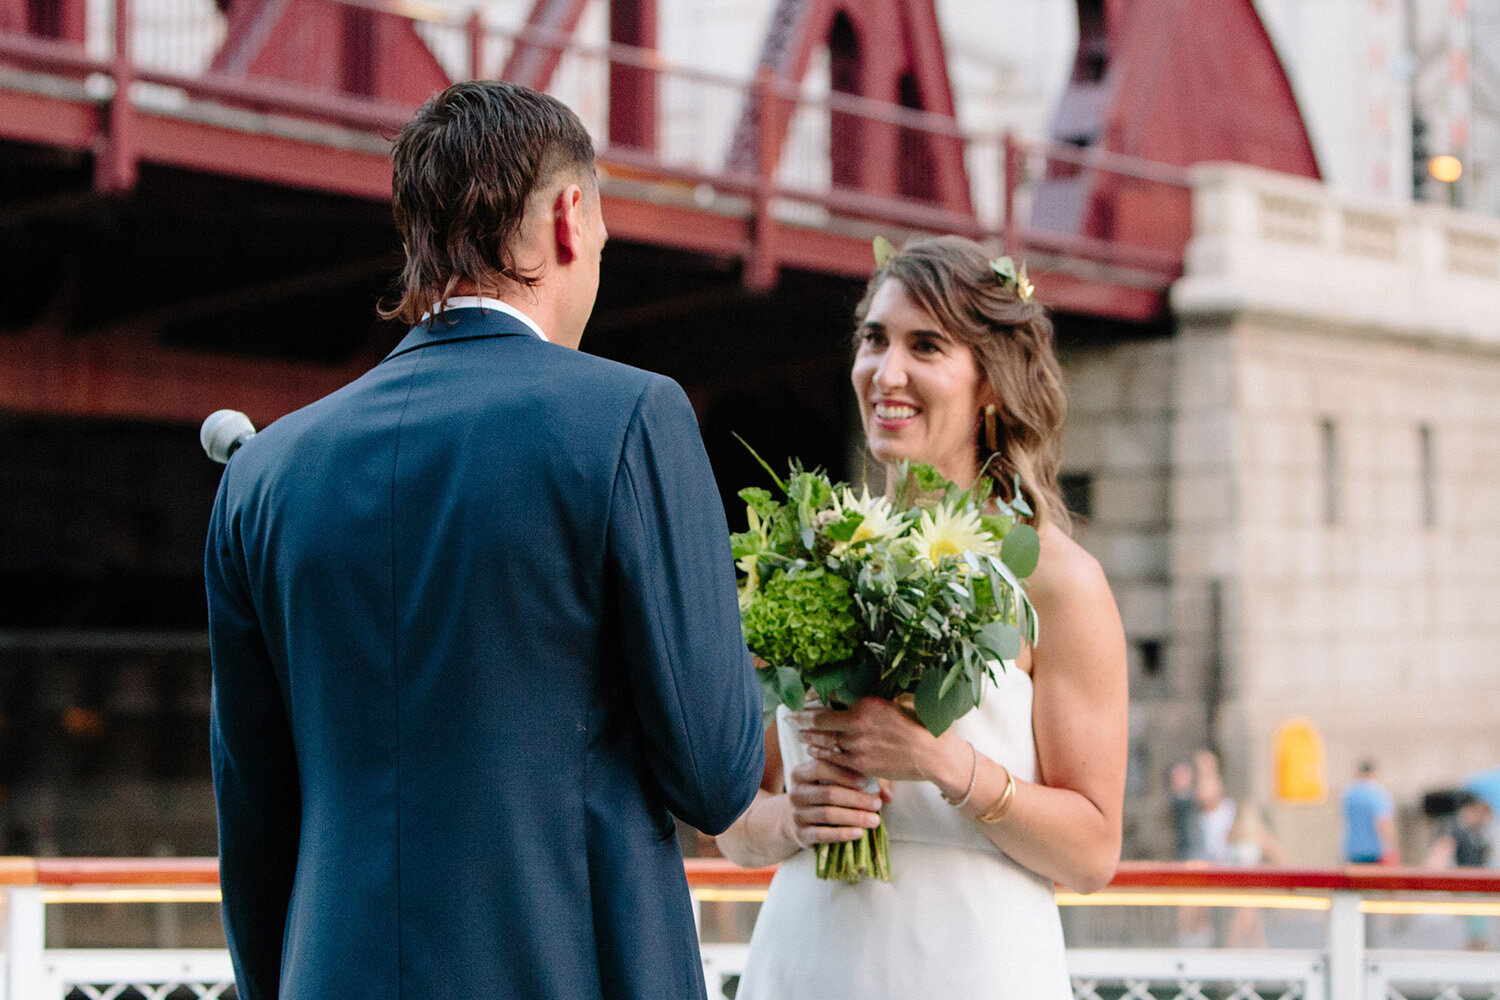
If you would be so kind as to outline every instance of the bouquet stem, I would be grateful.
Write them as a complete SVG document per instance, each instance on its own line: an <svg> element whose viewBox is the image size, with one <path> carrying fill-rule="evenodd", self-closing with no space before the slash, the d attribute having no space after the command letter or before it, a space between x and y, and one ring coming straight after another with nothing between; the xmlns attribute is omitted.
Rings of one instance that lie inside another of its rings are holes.
<svg viewBox="0 0 1500 1000"><path fill-rule="evenodd" d="M868 830L856 841L817 844L815 850L815 872L818 878L856 883L865 877L891 881L891 873L887 832L883 820L874 830Z"/></svg>

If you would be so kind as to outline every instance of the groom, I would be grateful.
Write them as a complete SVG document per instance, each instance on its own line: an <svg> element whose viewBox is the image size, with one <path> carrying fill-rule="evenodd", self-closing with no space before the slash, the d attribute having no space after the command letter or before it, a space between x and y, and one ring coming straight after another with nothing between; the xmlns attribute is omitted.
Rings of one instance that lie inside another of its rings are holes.
<svg viewBox="0 0 1500 1000"><path fill-rule="evenodd" d="M672 813L710 834L725 829L752 800L763 768L760 698L740 632L725 521L690 406L675 382L575 351L594 303L605 236L590 139L573 113L552 98L509 83L459 83L426 103L394 144L394 210L407 255L397 314L414 327L387 359L351 385L269 426L236 454L225 471L210 524L206 560L214 686L212 737L225 924L242 1000L426 1000L704 997L705 990Z"/></svg>

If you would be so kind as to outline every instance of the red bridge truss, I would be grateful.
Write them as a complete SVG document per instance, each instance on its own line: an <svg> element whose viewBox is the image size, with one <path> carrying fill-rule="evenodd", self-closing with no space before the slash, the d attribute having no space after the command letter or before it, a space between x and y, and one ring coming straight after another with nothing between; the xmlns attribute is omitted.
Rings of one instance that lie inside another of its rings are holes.
<svg viewBox="0 0 1500 1000"><path fill-rule="evenodd" d="M1151 111L1140 79L1129 94L1107 80L1131 81L1129 72L1105 73L1107 51L1122 59L1164 36L1158 3L1080 2L1083 46L1059 122L1076 124L1079 106L1098 120L1069 142L1035 141L959 127L931 0L842 5L831 0L779 0L753 80L666 65L655 48L655 0L613 0L608 45L590 46L574 38L585 0L537 0L520 32L498 31L480 15L391 0L114 0L111 25L89 25L83 0L0 0L0 139L90 157L95 197L129 197L145 164L383 202L389 195L388 139L425 97L455 79L501 74L547 88L576 108L597 138L609 229L618 240L737 262L746 291L771 290L788 270L856 278L869 272L871 236L951 231L994 242L1027 259L1048 304L1059 312L1131 322L1160 321L1192 223L1185 164L1208 157L1189 141L1141 141L1161 131L1128 127ZM204 410L211 384L248 378L280 385L286 406L347 380L354 367L289 373L277 362L191 357L160 346L98 336L82 340L0 338L0 408L140 416L143 397L156 398L147 415L185 420ZM1249 0L1212 0L1194 13L1200 27L1254 16ZM830 93L810 95L801 80L818 45L830 51ZM1287 87L1273 114L1291 118L1308 156L1292 169L1316 171ZM1285 83L1261 30L1255 61ZM0 208L0 212L47 211L50 195ZM1165 105L1180 119L1195 107L1179 93ZM1147 158L1160 147L1171 164Z"/></svg>

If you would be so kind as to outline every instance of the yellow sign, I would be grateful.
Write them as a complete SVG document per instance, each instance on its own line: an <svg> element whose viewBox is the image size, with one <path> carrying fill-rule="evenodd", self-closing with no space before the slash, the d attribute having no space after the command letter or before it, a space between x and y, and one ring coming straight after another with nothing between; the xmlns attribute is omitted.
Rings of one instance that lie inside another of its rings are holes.
<svg viewBox="0 0 1500 1000"><path fill-rule="evenodd" d="M1296 718L1285 723L1278 732L1276 742L1276 782L1277 796L1281 801L1290 803L1317 804L1326 800L1327 790L1325 760L1322 740L1314 724L1308 718Z"/></svg>

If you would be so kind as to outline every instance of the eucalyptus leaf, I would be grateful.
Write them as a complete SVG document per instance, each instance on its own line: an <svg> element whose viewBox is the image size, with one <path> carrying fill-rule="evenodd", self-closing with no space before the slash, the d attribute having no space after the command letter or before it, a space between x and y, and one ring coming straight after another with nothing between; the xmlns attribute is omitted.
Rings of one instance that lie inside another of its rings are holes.
<svg viewBox="0 0 1500 1000"><path fill-rule="evenodd" d="M938 670L930 670L924 673L915 690L915 709L920 722L935 736L941 736L955 720L967 712L974 704L967 689L961 685L953 685L945 696L939 694L945 679ZM948 673L957 672L956 668Z"/></svg>
<svg viewBox="0 0 1500 1000"><path fill-rule="evenodd" d="M1010 624L996 621L988 623L980 629L975 641L980 647L985 649L995 658L1001 660L1012 660L1021 654L1022 646L1022 638L1018 629Z"/></svg>
<svg viewBox="0 0 1500 1000"><path fill-rule="evenodd" d="M938 695L940 699L947 697L952 690L957 686L956 682L964 672L960 664L956 664L947 671L939 688Z"/></svg>
<svg viewBox="0 0 1500 1000"><path fill-rule="evenodd" d="M1028 577L1035 570L1040 554L1040 543L1038 534L1030 525L1017 524L1007 532L1002 543L1001 560L1020 578Z"/></svg>
<svg viewBox="0 0 1500 1000"><path fill-rule="evenodd" d="M847 686L853 666L852 661L844 661L820 669L812 680L812 686L824 704L831 704L844 700L840 696Z"/></svg>
<svg viewBox="0 0 1500 1000"><path fill-rule="evenodd" d="M864 659L855 663L847 673L842 700L851 705L863 698L875 693L880 680L879 666L876 662Z"/></svg>
<svg viewBox="0 0 1500 1000"><path fill-rule="evenodd" d="M776 667L775 672L781 702L794 711L800 710L805 706L806 692L799 671L792 667Z"/></svg>
<svg viewBox="0 0 1500 1000"><path fill-rule="evenodd" d="M774 720L778 706L782 704L779 692L771 685L762 683L762 718L763 724L768 726Z"/></svg>
<svg viewBox="0 0 1500 1000"><path fill-rule="evenodd" d="M1009 504L1012 509L1025 516L1034 516L1033 510L1024 498L1019 472L1013 476L1013 498Z"/></svg>

